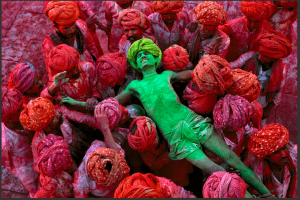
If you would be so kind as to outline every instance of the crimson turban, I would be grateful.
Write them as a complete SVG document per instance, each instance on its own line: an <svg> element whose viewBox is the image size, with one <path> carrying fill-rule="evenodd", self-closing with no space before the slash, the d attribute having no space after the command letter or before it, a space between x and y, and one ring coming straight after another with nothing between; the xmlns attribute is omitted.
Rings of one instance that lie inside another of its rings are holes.
<svg viewBox="0 0 300 200"><path fill-rule="evenodd" d="M91 153L88 160L87 165L87 169L88 175L92 178L98 183L102 185L109 186L116 185L123 179L129 175L130 169L126 162L125 158L122 155L119 151L115 151L115 150L103 147L100 147ZM109 162L112 166L109 172L106 168L106 166Z"/></svg>
<svg viewBox="0 0 300 200"><path fill-rule="evenodd" d="M250 120L253 124L253 125L255 128L260 129L260 126L263 114L263 109L261 105L255 100L251 103L252 109L252 115L250 119Z"/></svg>
<svg viewBox="0 0 300 200"><path fill-rule="evenodd" d="M175 44L168 48L163 52L162 60L163 66L165 70L178 71L179 71L185 68L189 62L189 55L187 51L187 50L180 46Z"/></svg>
<svg viewBox="0 0 300 200"><path fill-rule="evenodd" d="M22 93L18 90L14 88L9 89L6 87L2 87L2 96L1 100L2 104L2 122L6 122L14 115L19 111L23 104L23 97Z"/></svg>
<svg viewBox="0 0 300 200"><path fill-rule="evenodd" d="M246 71L239 69L234 69L233 71L232 69L233 77L233 82L232 86L227 89L227 93L234 95L238 95L245 98L246 99L250 102L254 101L255 100L259 97L260 93L260 85L257 79L257 77L256 75Z"/></svg>
<svg viewBox="0 0 300 200"><path fill-rule="evenodd" d="M200 3L194 8L194 15L195 19L199 21L200 23L208 25L221 25L226 23L227 19L227 13L224 9L222 5L215 1L204 1Z"/></svg>
<svg viewBox="0 0 300 200"><path fill-rule="evenodd" d="M297 8L297 1L279 1L282 7L288 9L293 8Z"/></svg>
<svg viewBox="0 0 300 200"><path fill-rule="evenodd" d="M75 22L78 18L80 14L80 10L78 6L75 2L69 1L50 1L47 5L45 9L45 13L48 18L52 21L55 22L60 25L70 25Z"/></svg>
<svg viewBox="0 0 300 200"><path fill-rule="evenodd" d="M54 135L53 134L49 134L39 142L37 146L37 150L38 158L36 164L36 168L38 172L43 174L47 176L53 177L58 174L59 174L65 170L70 169L71 169L71 163L72 161L69 149L69 146L63 137Z"/></svg>
<svg viewBox="0 0 300 200"><path fill-rule="evenodd" d="M177 13L181 11L183 9L184 1L152 1L152 2L155 12L162 14L171 13Z"/></svg>
<svg viewBox="0 0 300 200"><path fill-rule="evenodd" d="M126 9L120 13L119 16L118 21L121 26L132 26L134 25L139 27L144 30L147 30L150 26L151 25L150 21L147 16L138 10L134 9Z"/></svg>
<svg viewBox="0 0 300 200"><path fill-rule="evenodd" d="M287 129L283 126L281 124L273 123L265 126L260 130L256 132L251 135L248 144L248 148L251 153L255 156L261 159L262 158L269 155L278 150L288 143L289 141L289 133Z"/></svg>
<svg viewBox="0 0 300 200"><path fill-rule="evenodd" d="M134 119L130 126L129 131L128 138L128 142L132 149L142 152L146 150L151 150L151 149L156 147L158 143L157 136L156 125L150 118L142 116Z"/></svg>
<svg viewBox="0 0 300 200"><path fill-rule="evenodd" d="M17 64L11 73L8 80L8 88L14 88L18 89L21 93L24 93L29 90L29 89L33 84L35 79L36 73L36 72L33 65L27 62L23 63L21 63Z"/></svg>
<svg viewBox="0 0 300 200"><path fill-rule="evenodd" d="M216 172L214 172L206 181L203 187L203 197L206 198L244 198L244 197L246 193L246 189L247 187L245 181L240 177L234 173L231 173L220 171Z"/></svg>
<svg viewBox="0 0 300 200"><path fill-rule="evenodd" d="M273 8L272 7L272 1L241 1L241 10L246 17L248 19L252 21L262 21L267 19L271 14Z"/></svg>
<svg viewBox="0 0 300 200"><path fill-rule="evenodd" d="M284 36L282 32L270 29L261 32L258 36L255 42L256 43L258 44L259 48L259 53L270 58L273 58L277 59L281 58L286 57L291 54L292 50L291 44L288 38Z"/></svg>
<svg viewBox="0 0 300 200"><path fill-rule="evenodd" d="M95 115L98 113L104 113L107 115L109 122L109 128L112 130L117 127L119 123L122 116L122 111L119 103L118 100L112 97L110 97L102 101L95 107L94 114Z"/></svg>
<svg viewBox="0 0 300 200"><path fill-rule="evenodd" d="M217 101L217 94L207 94L201 90L199 88L194 82L195 81L191 80L188 85L185 89L183 93L183 99L188 101L188 107L198 114L205 115L209 114L213 109Z"/></svg>
<svg viewBox="0 0 300 200"><path fill-rule="evenodd" d="M125 77L127 68L127 64L126 55L123 53L116 52L114 53L109 53L100 57L97 61L96 65L98 78L99 82L107 86L114 87L118 82L122 81Z"/></svg>
<svg viewBox="0 0 300 200"><path fill-rule="evenodd" d="M49 99L43 97L39 97L35 99L30 101L25 109L21 112L20 117L20 122L24 128L33 131L37 131L42 130L48 126L52 121L53 118L55 114L55 108L53 104Z"/></svg>
<svg viewBox="0 0 300 200"><path fill-rule="evenodd" d="M208 94L223 94L227 88L231 86L233 82L232 77L233 77L231 67L227 61L219 56L215 55L205 55L199 62L192 73L191 74L193 78L193 80L202 91Z"/></svg>

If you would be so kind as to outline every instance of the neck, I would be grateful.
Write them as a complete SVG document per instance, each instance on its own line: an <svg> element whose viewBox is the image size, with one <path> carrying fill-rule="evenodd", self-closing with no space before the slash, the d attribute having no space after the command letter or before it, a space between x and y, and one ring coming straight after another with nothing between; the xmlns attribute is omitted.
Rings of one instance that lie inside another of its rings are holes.
<svg viewBox="0 0 300 200"><path fill-rule="evenodd" d="M155 66L154 65L152 66L146 66L143 68L147 68L143 70L142 73L144 78L151 75L157 74Z"/></svg>

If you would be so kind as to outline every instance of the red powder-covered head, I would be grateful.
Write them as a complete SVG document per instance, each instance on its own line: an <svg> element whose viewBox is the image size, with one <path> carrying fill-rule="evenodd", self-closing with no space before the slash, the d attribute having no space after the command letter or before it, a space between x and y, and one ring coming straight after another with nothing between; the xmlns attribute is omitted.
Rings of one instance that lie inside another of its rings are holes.
<svg viewBox="0 0 300 200"><path fill-rule="evenodd" d="M168 48L163 52L162 60L163 66L165 70L169 70L178 72L179 71L184 70L189 62L189 55L187 51L187 50L180 46L175 44Z"/></svg>
<svg viewBox="0 0 300 200"><path fill-rule="evenodd" d="M279 1L282 7L288 9L290 9L297 8L297 1Z"/></svg>
<svg viewBox="0 0 300 200"><path fill-rule="evenodd" d="M194 15L195 19L199 21L201 23L207 25L221 25L226 23L227 19L227 13L224 9L222 5L215 1L204 1L200 3L194 8Z"/></svg>
<svg viewBox="0 0 300 200"><path fill-rule="evenodd" d="M16 116L18 119L20 110L22 108L23 102L23 97L22 93L18 90L13 88L10 89L6 87L2 86L1 92L2 92L1 104L2 110L1 116L2 122L6 123L9 119L16 118L13 116L18 115Z"/></svg>
<svg viewBox="0 0 300 200"><path fill-rule="evenodd" d="M75 2L69 1L51 1L46 5L45 12L46 16L52 21L55 22L60 25L68 25L74 23L78 18L80 14L80 10L78 6Z"/></svg>
<svg viewBox="0 0 300 200"><path fill-rule="evenodd" d="M150 26L151 25L149 20L147 16L138 10L134 9L126 9L120 13L119 16L118 21L121 26L137 26L144 30L147 30Z"/></svg>
<svg viewBox="0 0 300 200"><path fill-rule="evenodd" d="M155 12L162 14L171 13L176 13L180 12L183 8L184 1L152 1L152 2Z"/></svg>
<svg viewBox="0 0 300 200"><path fill-rule="evenodd" d="M247 19L248 19L252 21L262 21L267 19L270 15L272 11L272 1L241 1L241 10Z"/></svg>

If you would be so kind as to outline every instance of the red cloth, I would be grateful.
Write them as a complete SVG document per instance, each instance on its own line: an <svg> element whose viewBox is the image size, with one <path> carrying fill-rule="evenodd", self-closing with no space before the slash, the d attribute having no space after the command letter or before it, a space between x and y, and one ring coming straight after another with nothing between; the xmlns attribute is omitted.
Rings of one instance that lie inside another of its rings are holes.
<svg viewBox="0 0 300 200"><path fill-rule="evenodd" d="M23 97L22 93L18 90L13 88L11 89L6 88L8 87L3 87L2 85L1 94L2 92L1 105L2 108L1 117L2 122L6 122L12 117L19 111L23 104Z"/></svg>
<svg viewBox="0 0 300 200"><path fill-rule="evenodd" d="M125 4L130 2L132 1L117 1L115 2L122 5L123 4Z"/></svg>
<svg viewBox="0 0 300 200"><path fill-rule="evenodd" d="M78 19L80 12L79 8L77 4L71 1L50 1L47 5L45 9L45 13L48 18L52 21L57 23L61 25L70 25L76 21Z"/></svg>
<svg viewBox="0 0 300 200"><path fill-rule="evenodd" d="M121 124L125 123L128 119L129 112L128 111L124 106L120 105L122 112L122 116L119 123Z"/></svg>
<svg viewBox="0 0 300 200"><path fill-rule="evenodd" d="M183 99L188 101L188 107L198 114L205 115L209 114L213 109L215 105L217 102L217 94L208 94L204 92L197 86L193 80L191 80L188 85L185 89L183 93Z"/></svg>
<svg viewBox="0 0 300 200"><path fill-rule="evenodd" d="M37 148L37 152L38 158L36 162L35 170L40 173L47 176L53 177L58 174L59 174L65 170L70 169L72 168L71 163L72 162L68 144L67 143L63 138L64 137L53 135L54 134L49 134L38 143Z"/></svg>
<svg viewBox="0 0 300 200"><path fill-rule="evenodd" d="M126 55L123 53L115 52L117 53L109 53L100 57L97 61L96 64L98 80L101 83L106 86L114 87L116 84L124 79L127 71L127 64Z"/></svg>
<svg viewBox="0 0 300 200"><path fill-rule="evenodd" d="M251 116L250 121L252 122L253 126L254 127L258 129L259 131L261 128L261 122L263 114L263 110L261 105L255 100L252 103L251 101L252 111L253 111Z"/></svg>
<svg viewBox="0 0 300 200"><path fill-rule="evenodd" d="M273 8L272 5L273 4L272 1L241 1L241 9L246 18L252 21L261 21L267 19L272 13Z"/></svg>
<svg viewBox="0 0 300 200"><path fill-rule="evenodd" d="M35 99L30 101L25 109L21 112L20 117L20 122L24 128L29 130L36 131L41 130L47 127L51 122L55 114L55 108L53 104L49 99L43 97L39 97Z"/></svg>
<svg viewBox="0 0 300 200"><path fill-rule="evenodd" d="M139 27L144 30L148 29L149 28L151 24L147 16L140 11L135 9L127 9L123 11L119 14L119 18L118 20L120 25L123 26L132 26L134 25Z"/></svg>
<svg viewBox="0 0 300 200"><path fill-rule="evenodd" d="M163 52L162 59L163 66L165 70L178 71L185 69L185 68L189 62L189 55L187 51L187 50L180 46L175 44L168 48Z"/></svg>
<svg viewBox="0 0 300 200"><path fill-rule="evenodd" d="M87 171L90 177L92 178L98 183L102 185L109 186L114 185L120 182L121 180L129 175L130 170L126 162L126 161L120 152L115 150L103 147L100 147L90 154L89 158L87 162ZM112 165L112 166L109 172L106 168L108 162Z"/></svg>
<svg viewBox="0 0 300 200"><path fill-rule="evenodd" d="M206 1L199 3L194 9L194 15L195 19L199 21L200 23L208 25L221 25L226 23L227 18L227 14L222 5L215 1Z"/></svg>
<svg viewBox="0 0 300 200"><path fill-rule="evenodd" d="M152 1L152 2L155 12L162 14L171 13L176 13L180 12L183 8L184 2L182 1Z"/></svg>
<svg viewBox="0 0 300 200"><path fill-rule="evenodd" d="M233 71L232 69L233 77L233 84L227 89L227 93L234 95L238 95L245 98L246 99L250 102L254 101L255 100L259 97L260 93L260 85L257 79L257 77L256 75L246 71L239 69L234 69Z"/></svg>
<svg viewBox="0 0 300 200"><path fill-rule="evenodd" d="M142 116L134 119L131 124L129 129L128 140L129 145L135 150L142 152L146 150L151 150L152 148L156 148L156 147L158 143L158 138L155 124L151 119L147 117Z"/></svg>
<svg viewBox="0 0 300 200"><path fill-rule="evenodd" d="M128 189L123 192L119 193L114 196L114 198L161 198L161 195L155 190L149 187L136 185Z"/></svg>
<svg viewBox="0 0 300 200"><path fill-rule="evenodd" d="M29 63L25 62L26 63L20 63L15 66L10 75L8 81L8 88L14 88L18 89L21 93L25 93L33 84L35 79L36 74L36 70L35 70L33 65Z"/></svg>
<svg viewBox="0 0 300 200"><path fill-rule="evenodd" d="M208 178L203 187L203 197L206 198L244 198L246 191L247 187L245 181L240 177L234 173L231 173L220 171L216 172L215 172Z"/></svg>
<svg viewBox="0 0 300 200"><path fill-rule="evenodd" d="M280 1L281 6L284 8L288 9L293 8L297 8L297 1Z"/></svg>
<svg viewBox="0 0 300 200"><path fill-rule="evenodd" d="M252 134L250 137L248 144L248 148L251 153L255 156L259 158L262 158L269 155L278 150L288 143L289 141L289 135L288 131L285 127L281 125L276 123L272 123L265 126L260 130L257 132Z"/></svg>
<svg viewBox="0 0 300 200"><path fill-rule="evenodd" d="M199 62L192 73L191 74L193 78L193 80L202 91L208 94L223 94L227 88L231 86L233 82L232 78L233 78L232 72L231 71L231 67L227 61L219 56L215 55L205 55Z"/></svg>

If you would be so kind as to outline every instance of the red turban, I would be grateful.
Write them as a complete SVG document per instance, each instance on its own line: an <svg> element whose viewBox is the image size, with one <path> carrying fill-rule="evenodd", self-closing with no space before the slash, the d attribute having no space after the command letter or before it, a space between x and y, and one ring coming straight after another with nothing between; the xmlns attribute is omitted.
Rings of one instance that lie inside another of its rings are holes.
<svg viewBox="0 0 300 200"><path fill-rule="evenodd" d="M157 177L152 174L148 173L146 174L136 173L132 175L127 177L121 181L118 187L115 191L114 196L114 198L118 198L124 196L134 189L131 188L142 187L146 187L155 190L157 193L153 196L157 196L158 193L159 197L159 198L163 198L162 193L162 187L161 183ZM139 196L137 193L135 197L138 198ZM151 190L151 192L155 192L153 191Z"/></svg>
<svg viewBox="0 0 300 200"><path fill-rule="evenodd" d="M248 121L249 121L252 114L252 109L251 105L248 100L244 98L237 95L232 96L234 95L227 94L227 95L219 100L216 104L213 110L214 126L215 124L216 129L230 131L237 131L241 128L245 126Z"/></svg>
<svg viewBox="0 0 300 200"><path fill-rule="evenodd" d="M52 121L53 118L55 114L55 108L53 104L49 99L43 97L39 97L35 99L30 101L25 109L21 112L20 117L20 122L24 128L33 131L37 131L42 130L48 126Z"/></svg>
<svg viewBox="0 0 300 200"><path fill-rule="evenodd" d="M13 88L11 89L6 88L8 87L2 87L2 100L1 98L2 106L2 122L6 122L14 115L19 111L23 104L23 97L22 93L18 90Z"/></svg>
<svg viewBox="0 0 300 200"><path fill-rule="evenodd" d="M26 63L21 63L17 64L11 73L8 80L8 88L14 88L18 89L21 93L25 93L26 91L30 89L34 82L36 74L36 72L33 65L29 63L25 62Z"/></svg>
<svg viewBox="0 0 300 200"><path fill-rule="evenodd" d="M217 101L217 94L207 94L199 89L199 87L195 84L193 80L191 80L187 87L185 89L183 93L183 99L186 100L187 100L189 108L191 109L198 114L205 115L209 114L213 109Z"/></svg>
<svg viewBox="0 0 300 200"><path fill-rule="evenodd" d="M54 135L53 134L49 134L39 142L37 146L37 150L38 158L36 164L36 168L35 168L38 172L43 174L47 176L53 177L58 174L59 174L65 170L70 169L71 169L71 161L72 161L70 153L69 146L63 137Z"/></svg>
<svg viewBox="0 0 300 200"><path fill-rule="evenodd" d="M104 113L107 115L109 122L109 128L112 130L117 127L119 123L122 116L122 111L120 106L118 100L112 97L109 97L101 102L95 107L94 114L95 115L98 113Z"/></svg>
<svg viewBox="0 0 300 200"><path fill-rule="evenodd" d="M181 11L183 9L184 1L152 1L152 2L155 12L162 14L171 13L177 13Z"/></svg>
<svg viewBox="0 0 300 200"><path fill-rule="evenodd" d="M119 151L115 151L115 150L103 147L100 147L91 153L88 160L87 165L87 169L88 175L92 178L98 183L102 185L109 186L116 185L122 180L129 175L130 169L126 162L125 158L122 155ZM110 163L112 166L109 172L106 168L107 163Z"/></svg>
<svg viewBox="0 0 300 200"><path fill-rule="evenodd" d="M231 86L233 82L232 77L233 77L231 67L227 61L219 56L215 55L205 55L199 62L192 73L193 80L202 91L208 94L223 94L227 88Z"/></svg>
<svg viewBox="0 0 300 200"><path fill-rule="evenodd" d="M297 8L297 1L279 1L282 7L288 9L293 8Z"/></svg>
<svg viewBox="0 0 300 200"><path fill-rule="evenodd" d="M150 21L147 16L138 10L134 9L126 9L120 13L119 16L118 21L121 26L132 26L134 25L139 27L144 30L147 30L150 26L151 25Z"/></svg>
<svg viewBox="0 0 300 200"><path fill-rule="evenodd" d="M49 54L47 62L49 67L51 71L51 76L55 76L58 73L65 71L69 71L73 69L73 68L77 68L80 60L80 55L78 51L76 49L65 44L60 44L52 49Z"/></svg>
<svg viewBox="0 0 300 200"><path fill-rule="evenodd" d="M168 48L163 52L162 60L163 66L165 70L178 71L180 71L186 67L189 62L189 55L187 51L187 50L180 46L175 44Z"/></svg>
<svg viewBox="0 0 300 200"><path fill-rule="evenodd" d="M155 190L149 187L142 186L138 185L136 185L120 193L115 194L114 198L162 198L160 194Z"/></svg>
<svg viewBox="0 0 300 200"><path fill-rule="evenodd" d="M262 158L269 155L278 150L288 143L289 141L289 135L288 131L285 127L281 125L276 123L272 123L265 126L260 130L257 132L253 133L250 137L248 144L248 148L251 153L255 156L261 159Z"/></svg>
<svg viewBox="0 0 300 200"><path fill-rule="evenodd" d="M271 15L272 11L272 1L241 1L241 10L247 19L248 19L252 21L261 21L265 20Z"/></svg>
<svg viewBox="0 0 300 200"><path fill-rule="evenodd" d="M234 95L238 95L245 98L246 99L250 102L254 101L255 100L259 97L260 93L260 85L257 79L257 77L256 75L246 71L239 69L234 69L233 71L232 69L233 77L233 82L232 86L227 89L227 93Z"/></svg>
<svg viewBox="0 0 300 200"><path fill-rule="evenodd" d="M128 138L128 142L131 148L138 151L142 152L146 150L151 150L151 149L156 147L158 143L157 136L156 125L150 118L142 116L134 119L130 126L129 131Z"/></svg>
<svg viewBox="0 0 300 200"><path fill-rule="evenodd" d="M204 1L200 3L194 8L194 15L195 19L199 21L200 23L208 25L221 25L226 23L227 19L227 13L224 9L222 5L215 1Z"/></svg>
<svg viewBox="0 0 300 200"><path fill-rule="evenodd" d="M125 4L133 1L117 1L115 2L122 5L123 4Z"/></svg>
<svg viewBox="0 0 300 200"><path fill-rule="evenodd" d="M250 119L250 120L253 124L254 127L258 129L262 128L260 126L263 114L263 109L261 105L255 100L251 103L252 109L252 115Z"/></svg>
<svg viewBox="0 0 300 200"><path fill-rule="evenodd" d="M99 82L106 86L113 87L119 82L123 80L125 77L127 68L127 64L126 55L123 53L116 52L114 53L109 53L100 57L97 61L96 65L98 78Z"/></svg>
<svg viewBox="0 0 300 200"><path fill-rule="evenodd" d="M261 32L258 36L255 42L256 43L258 44L259 48L259 53L270 58L273 58L277 59L281 58L286 57L291 54L292 50L291 44L288 38L284 36L282 32L270 29Z"/></svg>
<svg viewBox="0 0 300 200"><path fill-rule="evenodd" d="M75 2L69 1L50 1L47 5L45 9L45 13L48 18L52 21L55 22L60 25L70 25L75 22L78 18L80 14L80 10L78 6Z"/></svg>
<svg viewBox="0 0 300 200"><path fill-rule="evenodd" d="M215 172L208 178L203 187L203 197L206 198L244 198L244 197L246 193L246 189L247 187L245 181L240 177L234 173L231 173L220 171L216 172Z"/></svg>

